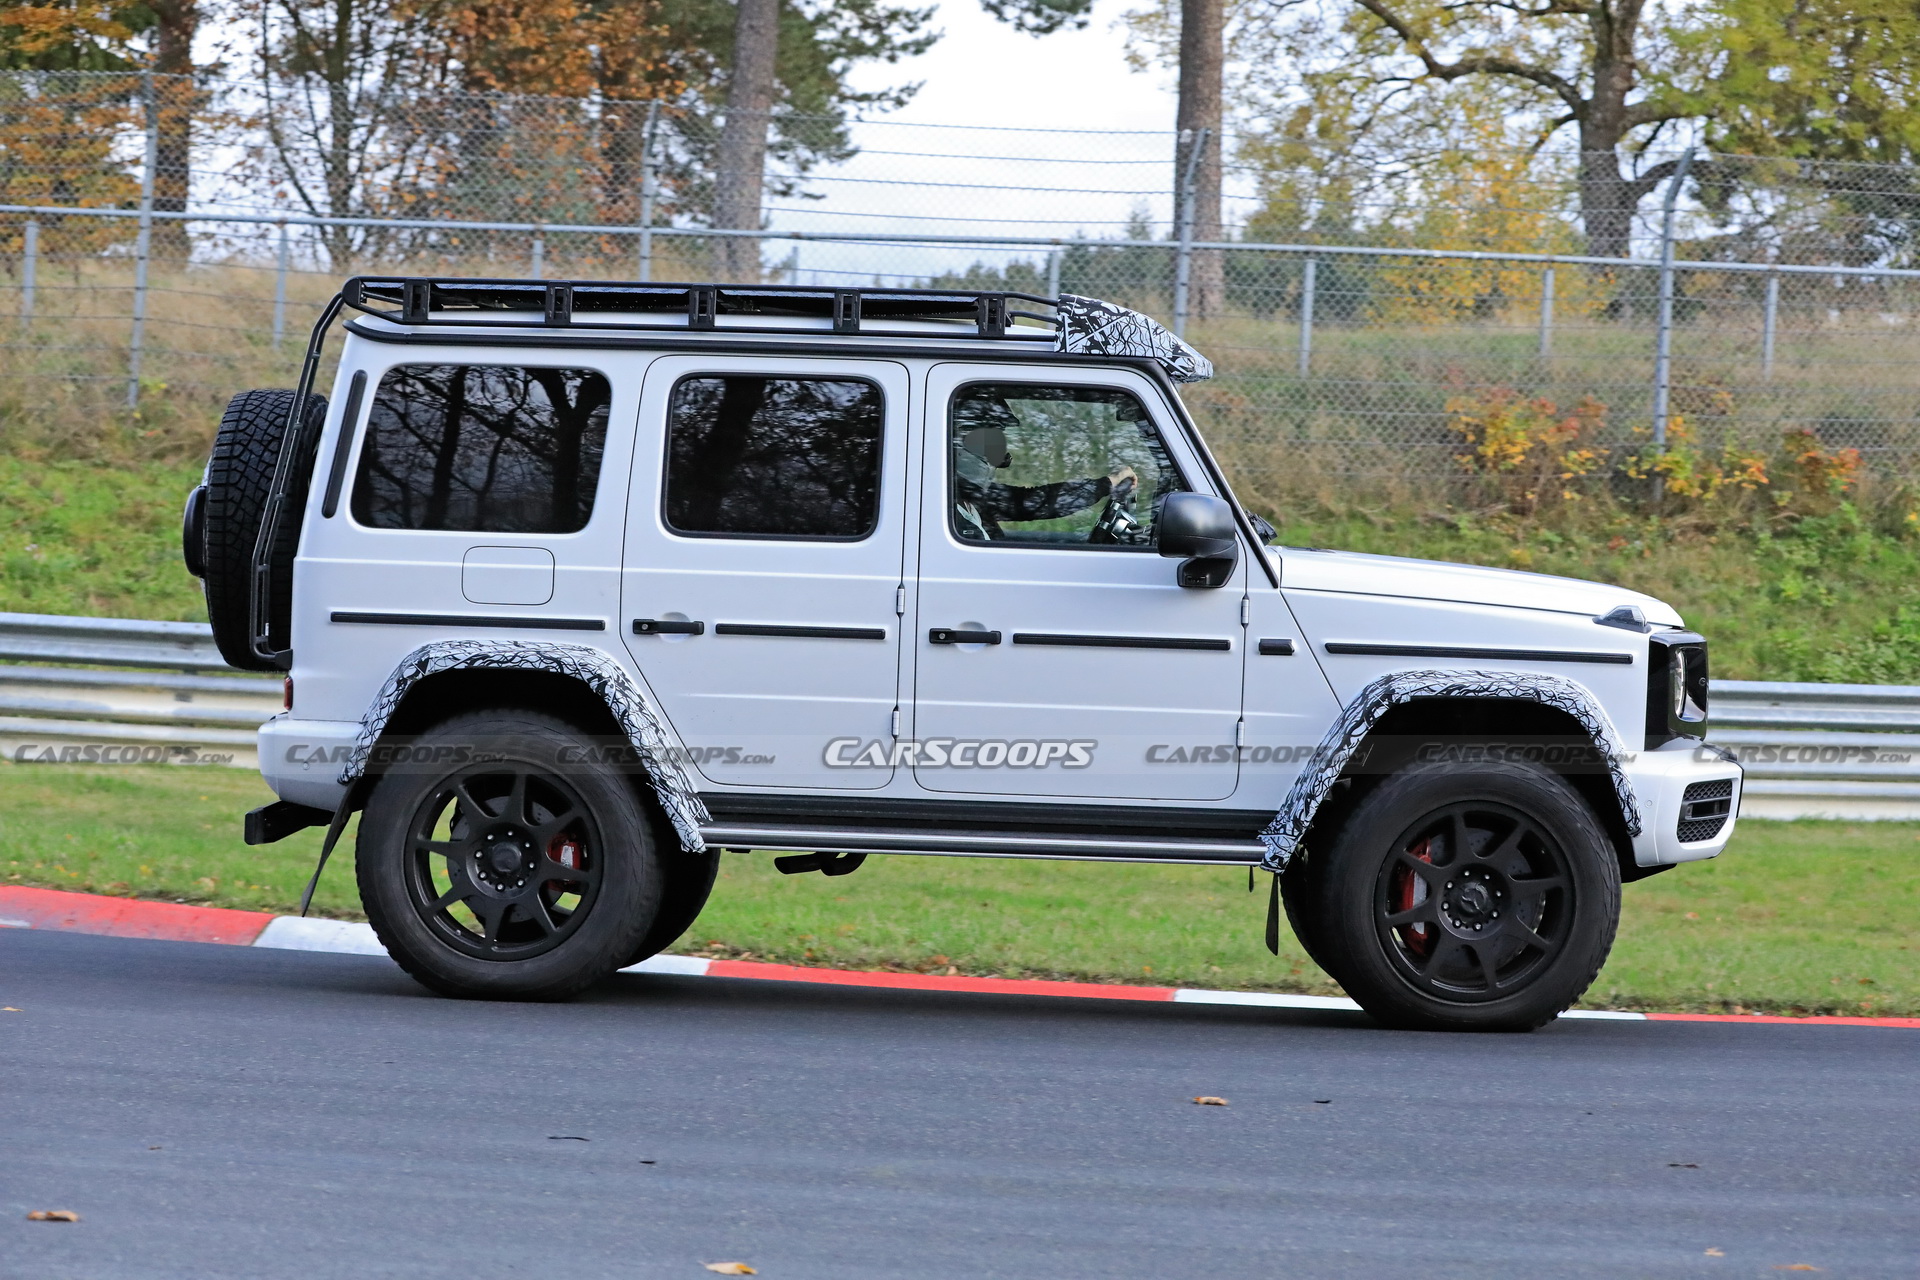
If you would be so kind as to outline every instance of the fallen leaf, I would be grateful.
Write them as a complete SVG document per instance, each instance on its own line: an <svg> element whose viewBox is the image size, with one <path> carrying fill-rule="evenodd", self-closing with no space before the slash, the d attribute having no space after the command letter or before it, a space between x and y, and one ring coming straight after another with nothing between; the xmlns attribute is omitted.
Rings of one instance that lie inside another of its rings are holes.
<svg viewBox="0 0 1920 1280"><path fill-rule="evenodd" d="M160 1146L151 1146L147 1150L154 1151L158 1151L164 1149Z"/></svg>
<svg viewBox="0 0 1920 1280"><path fill-rule="evenodd" d="M1685 1162L1669 1162L1667 1167L1674 1168L1698 1169L1700 1167L1697 1163Z"/></svg>
<svg viewBox="0 0 1920 1280"><path fill-rule="evenodd" d="M742 1262L732 1261L702 1264L708 1271L728 1275L752 1275L757 1274L756 1268Z"/></svg>
<svg viewBox="0 0 1920 1280"><path fill-rule="evenodd" d="M23 1010L15 1007L7 1006L9 1007L0 1008L0 1011L13 1012L18 1012Z"/></svg>
<svg viewBox="0 0 1920 1280"><path fill-rule="evenodd" d="M1332 1099L1315 1099L1313 1103L1323 1105L1332 1103Z"/></svg>
<svg viewBox="0 0 1920 1280"><path fill-rule="evenodd" d="M571 1135L548 1135L548 1140L562 1140L588 1142L590 1139L581 1136Z"/></svg>
<svg viewBox="0 0 1920 1280"><path fill-rule="evenodd" d="M67 1222L78 1222L81 1216L70 1210L36 1210L28 1213L26 1218L30 1221Z"/></svg>
<svg viewBox="0 0 1920 1280"><path fill-rule="evenodd" d="M1721 1249L1710 1247L1704 1251L1705 1256L1718 1257L1725 1257L1724 1253Z"/></svg>
<svg viewBox="0 0 1920 1280"><path fill-rule="evenodd" d="M1226 1106L1230 1104L1225 1098L1214 1096L1198 1096L1193 1098L1192 1102L1199 1105L1214 1106Z"/></svg>
<svg viewBox="0 0 1920 1280"><path fill-rule="evenodd" d="M1821 1269L1809 1264L1800 1263L1776 1266L1772 1269L1784 1271L1803 1271L1816 1272Z"/></svg>

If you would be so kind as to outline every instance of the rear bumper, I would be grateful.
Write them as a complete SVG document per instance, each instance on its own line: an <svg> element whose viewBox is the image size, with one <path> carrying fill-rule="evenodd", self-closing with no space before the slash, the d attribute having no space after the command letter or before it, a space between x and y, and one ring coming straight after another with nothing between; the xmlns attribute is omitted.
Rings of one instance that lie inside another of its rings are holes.
<svg viewBox="0 0 1920 1280"><path fill-rule="evenodd" d="M339 781L361 727L357 721L329 721L297 719L282 714L262 724L258 736L260 771L268 786L282 799L330 811L336 809L346 790Z"/></svg>
<svg viewBox="0 0 1920 1280"><path fill-rule="evenodd" d="M1736 825L1743 779L1741 766L1715 749L1690 740L1678 740L1658 750L1638 753L1626 763L1625 770L1641 806L1642 831L1634 840L1635 863L1640 866L1658 866L1712 858L1724 850ZM1682 822L1688 788L1696 784L1729 781L1731 788L1725 820L1706 839L1683 839Z"/></svg>

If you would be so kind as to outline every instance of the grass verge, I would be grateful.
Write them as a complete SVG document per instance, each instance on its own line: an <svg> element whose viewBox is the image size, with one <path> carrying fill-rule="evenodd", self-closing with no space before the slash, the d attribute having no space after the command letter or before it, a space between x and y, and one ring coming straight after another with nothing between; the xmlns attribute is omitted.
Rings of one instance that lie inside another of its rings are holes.
<svg viewBox="0 0 1920 1280"><path fill-rule="evenodd" d="M1228 869L923 858L875 858L851 878L783 877L758 856L728 858L708 911L675 950L825 966L1331 994L1336 988L1285 935L1277 960L1261 944L1265 893L1247 894L1245 874ZM1920 1007L1920 830L1904 824L1754 823L1743 825L1728 855L1627 887L1619 942L1585 1003L1592 1007L1910 1016ZM240 814L272 798L255 774L228 769L4 765L0 775L0 882L284 912L296 905L321 841L316 830L255 850L240 843ZM349 852L329 868L315 901L318 914L358 917Z"/></svg>

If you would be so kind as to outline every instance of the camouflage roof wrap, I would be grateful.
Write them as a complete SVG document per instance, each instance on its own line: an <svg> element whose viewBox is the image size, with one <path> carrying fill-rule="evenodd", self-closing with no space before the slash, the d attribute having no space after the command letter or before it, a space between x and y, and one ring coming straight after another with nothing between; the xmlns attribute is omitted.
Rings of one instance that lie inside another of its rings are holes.
<svg viewBox="0 0 1920 1280"><path fill-rule="evenodd" d="M1175 382L1199 382L1213 376L1213 365L1205 356L1154 320L1138 312L1102 300L1062 294L1055 305L1059 322L1058 349L1064 353L1149 358L1161 365Z"/></svg>

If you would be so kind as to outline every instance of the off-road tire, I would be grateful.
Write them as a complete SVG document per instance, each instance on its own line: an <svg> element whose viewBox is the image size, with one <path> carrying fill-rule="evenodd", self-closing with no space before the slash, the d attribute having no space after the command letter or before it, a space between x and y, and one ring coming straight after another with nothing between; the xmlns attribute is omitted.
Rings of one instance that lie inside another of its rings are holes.
<svg viewBox="0 0 1920 1280"><path fill-rule="evenodd" d="M471 998L543 1001L566 1000L606 978L634 956L656 921L667 880L647 807L621 770L592 760L592 738L566 722L533 711L505 710L458 715L412 740L409 758L442 764L392 763L374 787L360 821L355 866L364 910L388 953L415 979L440 994ZM555 850L570 840L578 871L556 876ZM577 899L571 915L561 910L569 893ZM513 779L525 777L515 809ZM509 866L518 847L525 861ZM434 905L458 894L443 910Z"/></svg>
<svg viewBox="0 0 1920 1280"><path fill-rule="evenodd" d="M183 553L190 569L202 569L203 589L215 643L228 665L247 670L276 669L253 653L250 610L252 560L296 391L273 389L245 391L232 398L223 414L205 472L203 494L190 498L183 534ZM311 471L310 459L298 459L272 555L271 596L267 607L271 633L284 645L291 612L293 566ZM309 396L304 419L309 443L315 442L327 408L324 396Z"/></svg>
<svg viewBox="0 0 1920 1280"><path fill-rule="evenodd" d="M1388 779L1357 805L1332 842L1319 885L1321 931L1331 971L1361 1007L1388 1026L1435 1030L1532 1031L1579 999L1597 975L1616 936L1620 899L1619 869L1614 850L1591 808L1568 784L1549 772L1522 764L1453 765L1416 765Z"/></svg>
<svg viewBox="0 0 1920 1280"><path fill-rule="evenodd" d="M626 964L633 964L662 952L686 934L704 908L717 877L722 850L710 848L702 854L672 853L663 858L664 880L660 904L653 925Z"/></svg>

